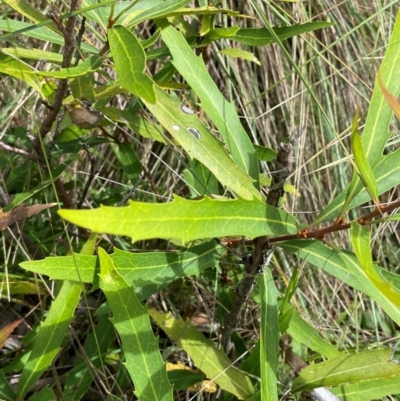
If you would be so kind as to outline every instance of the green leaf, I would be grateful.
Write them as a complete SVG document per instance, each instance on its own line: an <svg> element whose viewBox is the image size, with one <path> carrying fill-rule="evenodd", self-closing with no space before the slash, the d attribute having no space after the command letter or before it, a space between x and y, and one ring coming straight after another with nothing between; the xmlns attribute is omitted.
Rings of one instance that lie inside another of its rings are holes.
<svg viewBox="0 0 400 401"><path fill-rule="evenodd" d="M332 358L337 357L342 355L342 353L336 349L333 345L325 341L318 332L315 328L308 323L300 316L299 312L295 308L287 331L293 339L301 344L305 345L312 350L327 358Z"/></svg>
<svg viewBox="0 0 400 401"><path fill-rule="evenodd" d="M247 199L257 198L261 200L261 195L254 185L254 180L247 175L242 169L237 166L232 158L226 151L223 145L204 125L193 111L183 106L180 102L175 100L156 85L156 90L158 102L155 104L148 103L143 99L144 102L150 111L168 131L171 135L183 148L191 157L196 159L203 163L216 177L221 183L231 189L240 197Z"/></svg>
<svg viewBox="0 0 400 401"><path fill-rule="evenodd" d="M146 56L144 50L139 41L129 30L122 26L116 26L108 31L109 42L118 76L118 80L121 86L133 94L142 98L151 103L156 103L156 98L154 87L154 82L144 71L146 67Z"/></svg>
<svg viewBox="0 0 400 401"><path fill-rule="evenodd" d="M13 48L2 48L2 53L21 59L26 59L39 61L44 61L49 63L60 64L62 63L62 58L63 58L62 54L49 52L47 51L43 51L39 49L27 49L19 47L15 47Z"/></svg>
<svg viewBox="0 0 400 401"><path fill-rule="evenodd" d="M375 177L364 152L362 142L358 130L358 126L359 108L358 108L353 120L352 129L351 139L352 149L354 155L355 163L357 167L360 178L364 185L367 189L375 202L378 202L378 192Z"/></svg>
<svg viewBox="0 0 400 401"><path fill-rule="evenodd" d="M345 384L335 388L331 388L330 391L341 399L348 401L368 401L372 400L383 399L387 396L400 393L400 376L394 376L390 378L381 378L374 380L368 380L364 382L359 382L352 384Z"/></svg>
<svg viewBox="0 0 400 401"><path fill-rule="evenodd" d="M35 187L28 191L17 194L14 198L13 201L2 209L3 212L9 211L28 199L45 188L53 183L57 178L61 176L61 175L68 166L75 158L76 155L72 155L67 159L63 162L60 166L56 167L54 171L52 171L52 177L43 181Z"/></svg>
<svg viewBox="0 0 400 401"><path fill-rule="evenodd" d="M237 42L251 46L262 46L274 43L275 41L267 28L246 28L244 29L239 29L234 36L230 36L229 39ZM328 27L335 24L331 22L320 21L318 22L313 22L307 23L284 27L274 27L273 30L281 41L301 34Z"/></svg>
<svg viewBox="0 0 400 401"><path fill-rule="evenodd" d="M47 28L61 35L61 33L56 26L54 22L37 10L37 8L30 5L23 0L3 0L7 4L20 14L24 15L26 17L35 22L48 22Z"/></svg>
<svg viewBox="0 0 400 401"><path fill-rule="evenodd" d="M280 242L279 246L296 255L308 262L318 267L352 287L364 293L376 301L398 325L400 322L400 308L396 306L385 297L380 294L371 282L357 260L354 254L349 252L344 251L334 250L326 246L319 241L298 240ZM383 270L375 266L378 274L382 274Z"/></svg>
<svg viewBox="0 0 400 401"><path fill-rule="evenodd" d="M141 401L152 401L156 400L165 401L172 400L172 387L168 381L165 364L161 357L157 339L153 333L146 306L142 305L138 300L134 291L116 271L112 260L103 249L99 247L98 251L101 271L100 276L103 282L103 289L113 314L112 322L120 336L126 361L125 366L134 383L135 388L134 393Z"/></svg>
<svg viewBox="0 0 400 401"><path fill-rule="evenodd" d="M364 280L370 279L370 283L381 296L395 305L400 306L400 292L396 291L393 287L392 283L388 282L379 275L374 268L372 260L370 245L370 231L368 227L362 226L356 221L351 224L351 241L362 271L360 276L363 277L363 274L367 274Z"/></svg>
<svg viewBox="0 0 400 401"><path fill-rule="evenodd" d="M296 223L291 215L258 200L246 201L242 199L230 200L214 200L207 197L197 201L191 201L175 196L172 202L161 204L154 204L139 202L132 202L126 207L110 207L102 206L98 209L86 210L59 210L60 216L72 223L88 228L95 232L103 232L118 235L125 235L131 237L133 242L155 238L171 239L172 238L187 242L195 239L242 235L252 238L265 235L271 235L288 234L297 232Z"/></svg>
<svg viewBox="0 0 400 401"><path fill-rule="evenodd" d="M369 107L365 126L361 140L364 151L369 164L374 172L375 177L378 184L378 194L382 193L379 189L379 181L383 175L390 177L384 171L380 176L375 170L376 166L386 158L381 155L391 134L389 130L389 124L392 118L392 109L386 101L380 88L378 79L376 79L372 98ZM400 63L400 14L398 14L391 39L382 64L379 70L385 87L395 96L400 93L400 70L398 67ZM326 207L314 221L313 225L320 224L333 217L340 212L343 202L344 195L340 194L337 198ZM353 193L348 195L351 199L361 191L363 187L362 183L358 180L357 185L354 185ZM354 198L351 205L355 204Z"/></svg>
<svg viewBox="0 0 400 401"><path fill-rule="evenodd" d="M381 160L375 168L374 167L373 173L376 179L378 195L380 195L400 184L400 165L398 161L400 156L400 148L386 156L383 156ZM345 189L342 193L337 196L329 205L328 207L324 209L312 225L320 224L322 222L335 218L342 208L349 189ZM348 207L348 211L372 199L370 195L366 190L364 186L361 191L353 198Z"/></svg>
<svg viewBox="0 0 400 401"><path fill-rule="evenodd" d="M40 71L36 72L36 75L62 79L81 77L95 71L100 68L105 58L95 55L88 58L77 66L68 68L63 68L58 71L44 72Z"/></svg>
<svg viewBox="0 0 400 401"><path fill-rule="evenodd" d="M170 15L174 11L188 4L192 0L166 0L161 3L160 4L159 0L148 1L141 1L138 5L138 9L136 9L123 20L123 25L129 27L133 27L141 22L153 19L160 18L164 18Z"/></svg>
<svg viewBox="0 0 400 401"><path fill-rule="evenodd" d="M222 54L237 58L241 58L242 59L251 61L259 65L261 65L260 61L257 58L253 53L236 48L224 48L219 51L221 55Z"/></svg>
<svg viewBox="0 0 400 401"><path fill-rule="evenodd" d="M246 399L254 392L250 379L239 370L232 366L232 362L223 351L216 348L210 339L208 339L201 333L189 322L173 318L170 314L162 314L152 308L149 312L150 316L154 319L159 327L181 348L186 351L193 360L196 367L205 373L207 377L212 380L224 390L230 392L240 399Z"/></svg>
<svg viewBox="0 0 400 401"><path fill-rule="evenodd" d="M37 392L32 395L28 400L31 401L56 401L57 399L55 394L54 391L46 386Z"/></svg>
<svg viewBox="0 0 400 401"><path fill-rule="evenodd" d="M98 370L102 368L105 364L103 355L107 352L112 341L116 339L114 329L107 314L99 316L99 320L93 331L87 337L83 349L84 356L81 356L78 360L74 362L74 367L65 374L65 384L63 394L64 401L77 401L81 400L88 390Z"/></svg>
<svg viewBox="0 0 400 401"><path fill-rule="evenodd" d="M366 380L379 378L389 378L394 375L400 376L400 366L391 360L392 349L386 349L382 350L371 350L356 354L345 355L317 364L313 364L301 371L299 375L295 380L292 386L292 392L306 391L325 386L335 386L349 382L362 382Z"/></svg>
<svg viewBox="0 0 400 401"><path fill-rule="evenodd" d="M44 23L38 24L33 24L25 22L9 19L0 19L0 29L6 32L15 32L16 36L18 33L20 34L47 42L63 45L64 43L64 38L59 34L57 34L51 31L46 27L39 25L47 25L54 24L53 22L47 19ZM96 53L99 51L95 47L82 43L81 45L82 51L92 53ZM10 34L0 35L0 40L3 40L7 37L13 36L14 34L12 33ZM62 54L58 56L62 58ZM33 48L32 51L36 51Z"/></svg>
<svg viewBox="0 0 400 401"><path fill-rule="evenodd" d="M233 158L237 165L255 180L258 181L258 167L255 152L250 140L239 119L236 111L234 105L226 100L209 74L201 57L196 56L180 32L171 26L169 26L161 31L161 36L168 47L173 58L172 62L175 67L188 83L200 99L201 103L200 105L215 124L228 148Z"/></svg>
<svg viewBox="0 0 400 401"><path fill-rule="evenodd" d="M79 301L82 287L80 283L68 281L64 281L60 290L56 298L52 303L46 320L42 322L38 330L36 339L28 361L25 365L19 380L17 390L18 397L22 399L49 366L58 353L65 334L74 315L75 309Z"/></svg>
<svg viewBox="0 0 400 401"><path fill-rule="evenodd" d="M156 252L136 253L126 252L116 249L110 256L116 269L128 284L132 285L136 288L150 286L155 287L154 293L160 287L180 277L196 276L207 267L214 267L225 250L214 242L210 241L190 248L181 252ZM29 271L47 275L52 279L80 281L87 283L98 283L98 257L79 254L75 254L71 256L55 257L49 257L42 260L21 262L20 266Z"/></svg>
<svg viewBox="0 0 400 401"><path fill-rule="evenodd" d="M160 134L163 132L163 128L161 126L142 118L136 116L127 110L122 110L112 107L103 107L100 111L112 120L118 122L127 123L132 130L137 133L146 138L152 139L163 143L167 143L166 139Z"/></svg>
<svg viewBox="0 0 400 401"><path fill-rule="evenodd" d="M279 349L278 345L280 336L278 320L277 301L278 295L270 269L268 267L265 272L259 277L258 282L260 287L261 299L260 356L261 378L261 400L278 401L277 378L278 359Z"/></svg>
<svg viewBox="0 0 400 401"><path fill-rule="evenodd" d="M122 143L120 144L116 144L112 146L115 155L122 167L124 172L132 183L134 184L142 171L142 166L138 157L135 152L132 144L126 143Z"/></svg>
<svg viewBox="0 0 400 401"><path fill-rule="evenodd" d="M0 373L0 398L5 401L15 401L16 397L16 396L14 392L9 384L8 380L4 374L3 370L1 368Z"/></svg>
<svg viewBox="0 0 400 401"><path fill-rule="evenodd" d="M259 145L253 144L254 149L256 150L257 158L258 160L263 161L269 162L276 158L277 154L277 152L271 149Z"/></svg>
<svg viewBox="0 0 400 401"><path fill-rule="evenodd" d="M17 394L21 399L25 396L32 386L49 366L58 353L62 342L70 324L74 316L75 310L79 302L82 289L82 283L66 280L62 284L61 288L55 299L52 303L45 321L39 326L33 348L30 354L28 362L24 364L24 368L18 383ZM82 255L90 255L94 250L96 239L96 235L92 234L87 241L81 250Z"/></svg>
<svg viewBox="0 0 400 401"><path fill-rule="evenodd" d="M45 98L44 94L42 90L40 82L37 77L33 74L33 70L28 66L24 63L0 52L0 72L14 77L24 82L38 92L43 99Z"/></svg>

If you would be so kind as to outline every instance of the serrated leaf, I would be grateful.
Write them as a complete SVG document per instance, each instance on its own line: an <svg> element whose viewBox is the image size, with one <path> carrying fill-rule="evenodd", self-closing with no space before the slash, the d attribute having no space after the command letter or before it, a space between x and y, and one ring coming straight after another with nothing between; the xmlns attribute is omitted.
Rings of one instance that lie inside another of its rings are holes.
<svg viewBox="0 0 400 401"><path fill-rule="evenodd" d="M146 66L146 55L139 41L129 30L122 26L116 26L108 31L109 42L118 76L118 81L123 88L131 92L131 93L144 99L151 103L156 103L156 98L154 87L154 83L150 77L144 73Z"/></svg>
<svg viewBox="0 0 400 401"><path fill-rule="evenodd" d="M196 239L241 235L252 238L267 235L289 234L297 232L296 223L293 217L287 213L264 203L258 200L248 201L242 199L230 200L215 200L207 197L197 201L191 201L175 196L173 201L163 204L154 204L139 202L132 202L126 207L110 207L102 206L98 209L86 210L59 210L60 216L72 223L88 228L95 232L100 232L131 237L133 242L152 238L177 239L186 242Z"/></svg>
<svg viewBox="0 0 400 401"><path fill-rule="evenodd" d="M135 388L134 393L141 401L172 401L172 387L168 381L165 364L161 357L157 340L153 333L147 310L147 306L143 306L138 300L132 287L128 285L116 270L112 260L103 249L99 247L98 251L101 271L100 276L103 283L102 287L113 314L112 322L118 332L121 339L125 358L125 366L134 383Z"/></svg>
<svg viewBox="0 0 400 401"><path fill-rule="evenodd" d="M41 71L36 72L36 75L62 79L81 77L86 75L89 73L94 72L101 67L101 66L105 58L95 55L88 58L77 66L68 68L63 68L58 71L45 72Z"/></svg>
<svg viewBox="0 0 400 401"><path fill-rule="evenodd" d="M400 366L391 360L392 349L386 349L382 350L369 350L361 353L341 356L318 364L313 364L301 371L299 375L295 380L292 386L292 391L294 392L311 390L315 388L326 386L335 386L349 382L362 382L369 379L384 378L389 378L394 375L400 375Z"/></svg>
<svg viewBox="0 0 400 401"><path fill-rule="evenodd" d="M172 26L169 26L161 31L161 36L168 47L173 58L172 63L179 72L185 79L200 99L202 107L207 115L214 123L219 131L231 154L233 159L239 167L258 182L258 166L254 148L246 132L242 126L235 109L234 105L226 100L212 79L207 70L201 57L196 56L193 51L180 32L176 31Z"/></svg>
<svg viewBox="0 0 400 401"><path fill-rule="evenodd" d="M156 86L156 92L158 100L156 104L147 103L143 98L143 100L147 107L151 112L171 135L183 148L189 155L189 156L198 160L202 163L215 175L219 182L235 192L239 196L245 199L252 199L253 197L261 199L261 195L254 185L254 180L247 175L244 170L238 167L224 148L223 144L207 129L194 112L186 110L181 103L165 93L162 89Z"/></svg>
<svg viewBox="0 0 400 401"><path fill-rule="evenodd" d="M219 51L221 55L222 54L237 58L241 58L242 59L251 61L259 65L261 65L260 61L257 58L253 53L236 48L224 48Z"/></svg>
<svg viewBox="0 0 400 401"><path fill-rule="evenodd" d="M187 352L193 360L197 368L204 372L209 379L211 379L223 389L233 394L240 399L246 399L251 395L254 390L250 380L240 371L234 368L230 360L224 352L216 348L210 339L208 339L201 333L189 322L185 322L179 319L175 319L169 314L163 314L153 309L149 309L149 314L155 320L157 324L181 348Z"/></svg>
<svg viewBox="0 0 400 401"><path fill-rule="evenodd" d="M190 248L181 252L154 252L138 253L126 252L116 249L110 256L118 272L128 284L133 285L137 288L141 287L152 286L156 289L180 277L197 276L206 268L215 266L224 251L214 240ZM98 257L79 254L75 254L71 256L55 257L49 257L42 260L21 262L20 266L26 270L46 275L53 279L78 281L96 284L98 280Z"/></svg>

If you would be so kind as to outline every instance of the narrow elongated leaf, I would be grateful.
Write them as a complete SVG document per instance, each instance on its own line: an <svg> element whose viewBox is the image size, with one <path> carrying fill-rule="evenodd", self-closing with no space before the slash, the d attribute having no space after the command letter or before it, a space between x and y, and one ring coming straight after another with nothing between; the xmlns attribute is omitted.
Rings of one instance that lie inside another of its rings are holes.
<svg viewBox="0 0 400 401"><path fill-rule="evenodd" d="M116 68L118 75L118 80L121 86L135 95L145 99L151 103L156 103L156 98L154 87L154 83L150 77L144 73L146 66L146 56L142 46L135 36L123 26L117 26L108 31L108 37Z"/></svg>
<svg viewBox="0 0 400 401"><path fill-rule="evenodd" d="M126 252L116 249L114 253L110 255L115 267L119 273L129 285L133 285L137 288L151 285L155 287L154 293L161 286L170 282L179 277L196 276L206 268L215 266L224 251L214 240L193 247L181 252L156 252L138 253ZM98 283L98 257L79 254L74 254L70 256L58 257L49 257L45 259L36 261L27 261L20 264L22 268L34 272L47 275L52 279L80 281L87 283Z"/></svg>
<svg viewBox="0 0 400 401"><path fill-rule="evenodd" d="M274 235L297 232L295 222L292 216L285 212L257 200L247 201L241 199L233 200L215 200L207 197L198 201L191 201L175 196L174 201L163 204L152 204L140 202L132 202L126 207L107 207L103 206L98 209L86 210L60 210L59 214L65 219L73 223L90 229L95 232L103 232L118 235L125 235L131 237L133 242L146 239L157 238L169 239L174 238L185 242L201 238L209 238L241 235L253 238L264 235Z"/></svg>
<svg viewBox="0 0 400 401"><path fill-rule="evenodd" d="M28 361L25 365L18 383L17 394L20 399L23 399L32 386L49 366L58 353L65 334L74 315L75 309L79 301L82 287L80 283L68 281L64 281L56 299L52 303L50 310L46 319L39 328L32 352L31 353Z"/></svg>
<svg viewBox="0 0 400 401"><path fill-rule="evenodd" d="M45 27L32 24L25 22L9 19L0 19L0 30L7 32L19 32L24 34L24 36L35 38L44 41L61 45L64 44L64 39L62 36L51 31ZM84 43L81 44L82 51L92 53L96 53L99 51L94 47ZM0 35L0 40L5 38L3 36L11 36L14 34L10 34ZM62 59L62 54L57 55ZM52 21L46 20L50 23L54 23ZM35 51L33 48L31 51Z"/></svg>
<svg viewBox="0 0 400 401"><path fill-rule="evenodd" d="M370 236L371 236L369 228L361 226L358 222L353 222L351 225L351 240L353 248L355 252L361 268L374 286L377 292L380 292L381 296L385 298L400 308L400 293L393 287L392 283L388 282L379 275L374 268L372 260L370 245Z"/></svg>
<svg viewBox="0 0 400 401"><path fill-rule="evenodd" d="M359 176L364 185L367 189L375 202L378 202L378 194L376 182L373 172L369 164L365 154L360 136L358 129L358 124L359 108L354 117L352 128L351 140L353 155L354 153L354 160L358 170ZM348 191L353 193L353 191Z"/></svg>
<svg viewBox="0 0 400 401"><path fill-rule="evenodd" d="M133 381L136 395L141 401L172 401L172 387L168 381L165 364L162 359L159 351L158 342L153 333L146 307L139 302L134 291L116 271L112 260L103 249L98 249L101 271L100 276L103 282L103 289L113 314L112 322L118 332L122 342L126 362L125 366Z"/></svg>
<svg viewBox="0 0 400 401"><path fill-rule="evenodd" d="M400 324L400 308L395 305L385 297L378 292L367 276L365 272L361 267L354 254L349 252L344 251L334 250L326 246L319 241L313 241L295 240L293 241L287 241L279 243L279 246L309 262L344 282L348 285L364 293L376 301L396 323ZM378 274L382 274L383 270L375 265Z"/></svg>
<svg viewBox="0 0 400 401"><path fill-rule="evenodd" d="M279 348L278 346L280 335L278 320L277 300L278 295L270 269L268 267L265 272L259 277L258 282L261 292L261 311L260 356L261 378L261 399L267 401L278 401L277 378L278 358Z"/></svg>
<svg viewBox="0 0 400 401"><path fill-rule="evenodd" d="M220 54L228 55L229 56L251 61L259 65L261 65L260 61L257 58L253 53L236 48L225 48L220 50Z"/></svg>
<svg viewBox="0 0 400 401"><path fill-rule="evenodd" d="M183 148L191 157L198 160L202 163L215 175L219 182L235 192L239 196L245 199L252 199L253 197L261 199L261 195L254 185L254 181L246 172L236 165L233 159L226 151L223 145L203 124L193 110L187 108L167 94L160 88L156 85L156 91L158 102L155 104L148 103L144 98L143 100L147 107L171 135Z"/></svg>
<svg viewBox="0 0 400 401"><path fill-rule="evenodd" d="M268 29L264 28L244 28L237 31L235 35L229 37L229 39L237 42L251 46L262 46L274 43L275 41ZM274 27L273 30L281 41L304 33L328 27L335 24L331 22L319 21L317 22L313 22L284 27Z"/></svg>
<svg viewBox="0 0 400 401"><path fill-rule="evenodd" d="M16 397L16 396L3 372L3 370L0 370L0 398L5 401L15 401Z"/></svg>
<svg viewBox="0 0 400 401"><path fill-rule="evenodd" d="M389 378L394 375L400 375L400 365L397 364L390 360L392 351L390 348L383 350L371 350L356 354L349 355L345 355L317 364L313 364L300 372L299 376L295 380L292 387L293 392L312 390L312 389L325 386L335 386L349 382L361 382L370 379L375 379L379 377L385 378Z"/></svg>
<svg viewBox="0 0 400 401"><path fill-rule="evenodd" d="M2 52L9 55L16 57L20 59L27 59L45 61L50 63L61 64L63 58L62 54L39 50L40 49L27 49L19 47L12 48L2 48Z"/></svg>
<svg viewBox="0 0 400 401"><path fill-rule="evenodd" d="M400 118L400 104L399 100L388 91L383 84L380 76L378 72L378 82L381 90L386 100L397 117L399 120Z"/></svg>
<svg viewBox="0 0 400 401"><path fill-rule="evenodd" d="M83 349L84 355L74 362L74 367L65 374L65 384L63 394L63 400L68 401L77 401L81 400L88 390L96 374L95 370L100 369L104 366L103 356L107 351L111 342L115 340L115 332L107 314L99 316L99 320L93 332L90 333L86 339Z"/></svg>
<svg viewBox="0 0 400 401"><path fill-rule="evenodd" d="M27 2L23 0L3 0L7 4L20 14L35 22L48 22L47 28L61 35L61 33L56 26L56 24L47 17L40 12L36 7L34 7Z"/></svg>
<svg viewBox="0 0 400 401"><path fill-rule="evenodd" d="M171 26L162 30L161 35L164 41L168 47L173 58L172 62L175 67L184 78L199 97L201 102L201 106L214 123L219 131L231 154L235 163L255 180L258 181L258 169L255 151L247 134L242 126L235 109L234 105L227 101L218 88L210 76L201 57L197 57L180 32Z"/></svg>
<svg viewBox="0 0 400 401"><path fill-rule="evenodd" d="M361 141L368 162L374 172L377 182L382 177L375 173L376 165L383 160L382 153L391 134L388 127L392 117L392 109L386 101L379 86L378 79L376 79L372 98L369 106L367 118ZM400 92L400 69L397 67L400 63L400 14L398 14L391 39L382 64L379 71L382 78L383 84L388 91L395 96ZM322 223L340 211L343 201L338 199L343 194L340 194L337 198L327 206L313 222L314 225ZM362 190L363 186L358 178L353 178L359 181L353 187L352 194L347 195L353 198ZM378 184L378 194L379 193L379 182Z"/></svg>
<svg viewBox="0 0 400 401"><path fill-rule="evenodd" d="M230 360L224 352L216 348L210 339L208 339L201 333L189 322L173 318L170 314L162 314L152 308L149 312L150 316L154 319L159 327L174 341L176 341L177 345L188 353L193 360L197 368L204 372L209 379L211 379L223 389L233 394L240 399L246 399L251 395L254 390L250 380L240 371L234 368Z"/></svg>
<svg viewBox="0 0 400 401"><path fill-rule="evenodd" d="M24 63L0 52L0 72L14 77L21 80L34 89L40 94L43 99L45 98L44 94L42 90L40 82L37 77L33 74L33 70Z"/></svg>
<svg viewBox="0 0 400 401"><path fill-rule="evenodd" d="M85 76L89 73L93 72L100 68L103 62L104 58L96 55L90 57L76 67L64 68L58 71L45 72L39 71L41 72L36 72L36 75L50 77L59 79L63 79L79 77Z"/></svg>
<svg viewBox="0 0 400 401"><path fill-rule="evenodd" d="M190 0L165 0L161 4L159 0L151 0L153 1L141 2L139 3L136 9L123 20L123 25L128 27L132 27L144 21L159 18L164 18L174 11L190 3ZM147 7L143 6L147 4Z"/></svg>
<svg viewBox="0 0 400 401"><path fill-rule="evenodd" d="M324 340L319 333L315 328L305 321L302 318L297 310L295 308L287 331L290 336L299 343L305 345L312 350L327 358L335 358L343 354L335 348L332 344Z"/></svg>
<svg viewBox="0 0 400 401"><path fill-rule="evenodd" d="M82 290L82 283L66 280L65 279L56 298L52 303L48 314L45 321L41 323L35 341L32 351L29 356L28 362L24 364L24 368L18 383L17 392L18 397L22 399L51 363L59 351L60 347L70 323L74 316L75 309L80 299L80 295ZM89 255L93 253L97 236L92 234L83 247L81 253L85 255Z"/></svg>
<svg viewBox="0 0 400 401"><path fill-rule="evenodd" d="M352 384L345 384L335 388L330 388L331 392L343 400L350 401L368 401L372 400L383 399L387 396L400 393L400 376L394 376L390 378L381 378L374 380L368 380L364 382L359 382Z"/></svg>
<svg viewBox="0 0 400 401"><path fill-rule="evenodd" d="M400 149L399 149L383 157L376 167L374 168L373 173L376 179L378 195L382 194L400 184L400 165L398 161L400 156ZM340 193L318 217L313 224L313 226L322 222L336 218L343 206L348 190L346 189L341 193ZM372 199L370 195L366 190L364 186L363 189L353 198L348 207L348 211Z"/></svg>

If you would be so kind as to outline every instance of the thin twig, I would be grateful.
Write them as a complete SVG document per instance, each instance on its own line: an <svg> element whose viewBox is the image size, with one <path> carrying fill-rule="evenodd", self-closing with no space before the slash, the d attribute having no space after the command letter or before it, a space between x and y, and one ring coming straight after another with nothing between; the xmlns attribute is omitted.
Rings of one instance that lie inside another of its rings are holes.
<svg viewBox="0 0 400 401"><path fill-rule="evenodd" d="M68 86L68 81L65 79L61 79L55 92L54 97L54 101L48 110L48 114L44 118L40 127L39 132L32 143L32 147L37 154L39 159L45 160L46 155L43 153L42 146L43 140L51 130L52 127L62 106L63 99L65 98ZM64 36L64 46L63 53L62 68L70 67L74 49L74 31L76 16L73 16L68 19L65 26L63 25L61 21L55 13L51 13L51 17L56 23L59 22L59 28L62 28L62 32ZM60 179L56 179L54 183L58 194L62 200L66 208L73 208L73 203L70 197L65 190L62 182ZM70 13L80 8L82 0L71 0Z"/></svg>
<svg viewBox="0 0 400 401"><path fill-rule="evenodd" d="M88 178L84 189L80 200L77 206L77 210L81 208L86 197L92 182L96 175L95 169L96 157L92 156L87 145L88 144L82 143L82 146L86 152L88 156L90 165L90 174Z"/></svg>

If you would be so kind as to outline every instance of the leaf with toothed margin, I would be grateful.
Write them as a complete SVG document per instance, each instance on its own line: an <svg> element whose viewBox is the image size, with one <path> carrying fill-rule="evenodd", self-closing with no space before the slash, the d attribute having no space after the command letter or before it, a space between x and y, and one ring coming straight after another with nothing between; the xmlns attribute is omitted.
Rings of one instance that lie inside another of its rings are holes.
<svg viewBox="0 0 400 401"><path fill-rule="evenodd" d="M231 200L212 199L207 196L201 200L187 200L174 195L174 200L165 204L137 202L132 202L126 207L110 207L102 206L98 209L86 210L60 210L59 215L68 221L96 232L100 232L131 237L133 242L152 238L177 239L185 242L201 238L209 238L241 235L252 238L267 235L293 234L297 232L296 222L290 214L255 199L251 201L241 199Z"/></svg>

